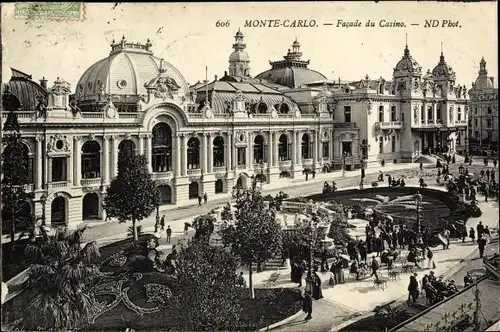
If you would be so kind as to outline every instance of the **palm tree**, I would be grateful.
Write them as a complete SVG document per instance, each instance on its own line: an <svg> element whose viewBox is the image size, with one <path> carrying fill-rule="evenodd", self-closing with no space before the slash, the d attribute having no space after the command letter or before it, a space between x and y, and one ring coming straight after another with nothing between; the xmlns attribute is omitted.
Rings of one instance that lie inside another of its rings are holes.
<svg viewBox="0 0 500 332"><path fill-rule="evenodd" d="M31 264L28 270L28 278L24 285L23 297L27 302L21 315L23 329L32 330L47 329L66 330L78 328L86 325L94 310L98 307L98 303L89 290L95 283L100 274L97 264L100 253L95 241L82 245L82 235L86 228L81 228L71 232L60 229L55 229L55 234L50 234L41 226L40 231L43 239L40 243L28 244L25 250L25 254Z"/></svg>

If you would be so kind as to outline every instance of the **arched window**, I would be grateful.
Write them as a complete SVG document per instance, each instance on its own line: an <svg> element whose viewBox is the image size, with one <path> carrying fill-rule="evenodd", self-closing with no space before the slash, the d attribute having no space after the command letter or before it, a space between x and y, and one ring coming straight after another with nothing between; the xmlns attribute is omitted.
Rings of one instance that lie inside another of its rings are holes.
<svg viewBox="0 0 500 332"><path fill-rule="evenodd" d="M304 159L308 159L312 158L312 149L311 145L312 143L308 134L304 134L302 137L301 149L302 151L302 158Z"/></svg>
<svg viewBox="0 0 500 332"><path fill-rule="evenodd" d="M84 196L83 200L82 209L82 219L85 220L94 219L98 219L99 217L99 196L95 193L88 193Z"/></svg>
<svg viewBox="0 0 500 332"><path fill-rule="evenodd" d="M126 140L121 141L119 145L118 146L119 152L127 152L130 154L135 154L135 150L136 148L135 144L132 140L128 139L124 139Z"/></svg>
<svg viewBox="0 0 500 332"><path fill-rule="evenodd" d="M157 123L153 128L152 132L153 136L152 143L152 159L151 161L153 172L164 172L172 170L172 131L169 125L165 123Z"/></svg>
<svg viewBox="0 0 500 332"><path fill-rule="evenodd" d="M192 137L188 140L187 153L187 164L188 162L187 168L190 169L199 169L200 167L200 143L197 137Z"/></svg>
<svg viewBox="0 0 500 332"><path fill-rule="evenodd" d="M254 163L258 163L265 162L265 158L264 151L265 151L264 144L264 139L261 135L257 135L254 140Z"/></svg>
<svg viewBox="0 0 500 332"><path fill-rule="evenodd" d="M95 141L88 141L83 144L82 149L82 165L81 163L82 177L83 179L98 178L100 177L100 148L99 144Z"/></svg>
<svg viewBox="0 0 500 332"><path fill-rule="evenodd" d="M261 102L257 104L256 109L257 113L262 114L263 114L267 113L268 109L268 107L265 103Z"/></svg>
<svg viewBox="0 0 500 332"><path fill-rule="evenodd" d="M160 192L161 198L161 204L172 204L172 190L170 186L168 185L160 185L158 188Z"/></svg>
<svg viewBox="0 0 500 332"><path fill-rule="evenodd" d="M278 150L279 160L281 161L290 160L290 145L288 141L288 137L284 134L283 134L279 137Z"/></svg>
<svg viewBox="0 0 500 332"><path fill-rule="evenodd" d="M195 181L192 181L189 185L188 194L189 199L195 199L199 197L200 196L199 187L199 183Z"/></svg>
<svg viewBox="0 0 500 332"><path fill-rule="evenodd" d="M225 163L224 158L224 141L222 137L221 136L217 136L213 141L213 166L216 167L220 167L224 166Z"/></svg>
<svg viewBox="0 0 500 332"><path fill-rule="evenodd" d="M216 194L223 193L224 189L224 184L222 179L217 179L215 182L215 192Z"/></svg>
<svg viewBox="0 0 500 332"><path fill-rule="evenodd" d="M279 113L284 114L288 114L290 110L289 106L286 103L282 103L279 108Z"/></svg>
<svg viewBox="0 0 500 332"><path fill-rule="evenodd" d="M55 226L66 225L67 213L67 202L65 198L60 196L54 199L51 204L51 224Z"/></svg>

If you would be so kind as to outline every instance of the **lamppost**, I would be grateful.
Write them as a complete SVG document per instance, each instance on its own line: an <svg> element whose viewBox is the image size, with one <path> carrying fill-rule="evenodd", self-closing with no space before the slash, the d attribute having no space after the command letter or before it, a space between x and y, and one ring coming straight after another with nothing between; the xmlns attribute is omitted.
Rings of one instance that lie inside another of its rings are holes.
<svg viewBox="0 0 500 332"><path fill-rule="evenodd" d="M42 225L45 226L46 224L46 213L45 211L47 199L48 198L47 191L47 185L44 186L44 191L41 197L40 198L40 202L42 206Z"/></svg>
<svg viewBox="0 0 500 332"><path fill-rule="evenodd" d="M342 159L343 164L342 169L342 176L345 177L346 169L346 154L344 151Z"/></svg>
<svg viewBox="0 0 500 332"><path fill-rule="evenodd" d="M318 221L316 216L314 204L312 207L313 211L312 216L309 220L309 246L308 269L308 273L306 277L306 287L305 291L312 294L314 285L314 279L312 274L313 262L313 249L314 237L316 228Z"/></svg>
<svg viewBox="0 0 500 332"><path fill-rule="evenodd" d="M154 228L155 226L155 233L157 233L160 227L160 222L159 209L159 205L157 205L156 208L156 220Z"/></svg>
<svg viewBox="0 0 500 332"><path fill-rule="evenodd" d="M422 201L422 195L421 195L418 190L417 192L414 196L415 204L416 204L417 218L417 243L421 236L421 228L420 213Z"/></svg>
<svg viewBox="0 0 500 332"><path fill-rule="evenodd" d="M261 185L261 190L263 187L263 182L264 166L264 162L261 160L259 164L260 168L260 178L259 178Z"/></svg>

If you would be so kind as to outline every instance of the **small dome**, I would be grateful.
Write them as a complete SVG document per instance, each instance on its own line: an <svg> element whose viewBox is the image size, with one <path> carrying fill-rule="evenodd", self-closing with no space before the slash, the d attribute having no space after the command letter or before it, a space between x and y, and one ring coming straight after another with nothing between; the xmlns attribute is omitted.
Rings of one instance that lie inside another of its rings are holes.
<svg viewBox="0 0 500 332"><path fill-rule="evenodd" d="M229 59L230 62L248 61L249 63L250 59L248 53L244 51L238 50L237 50L230 54Z"/></svg>
<svg viewBox="0 0 500 332"><path fill-rule="evenodd" d="M479 74L475 82L475 89L489 89L494 88L494 84L492 78L491 78L487 76L488 72L486 68L486 62L483 57L480 62L480 67Z"/></svg>
<svg viewBox="0 0 500 332"><path fill-rule="evenodd" d="M9 82L5 84L5 92L11 93L13 95L17 98L20 105L20 111L35 111L37 106L39 102L38 97L47 97L47 90L37 83L31 80L31 75L28 75L15 69L12 69L12 76Z"/></svg>
<svg viewBox="0 0 500 332"><path fill-rule="evenodd" d="M455 73L451 66L448 65L445 60L443 53L442 54L441 52L440 61L436 67L432 70L432 75L437 78L440 78L455 79Z"/></svg>
<svg viewBox="0 0 500 332"><path fill-rule="evenodd" d="M403 74L412 73L417 74L421 74L421 67L416 60L413 59L411 55L407 45L406 45L402 59L399 61L394 69L394 74L399 74L397 73Z"/></svg>

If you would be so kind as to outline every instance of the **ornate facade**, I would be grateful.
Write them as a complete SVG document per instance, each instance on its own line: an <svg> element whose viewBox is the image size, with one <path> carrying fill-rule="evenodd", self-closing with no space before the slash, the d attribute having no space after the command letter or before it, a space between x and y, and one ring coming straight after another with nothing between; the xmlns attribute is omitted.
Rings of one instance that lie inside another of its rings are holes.
<svg viewBox="0 0 500 332"><path fill-rule="evenodd" d="M499 135L498 126L498 90L494 85L494 77L488 77L486 62L483 57L480 63L480 67L477 79L473 84L472 89L469 91L471 112L469 118L469 137L471 150L498 150L498 139Z"/></svg>
<svg viewBox="0 0 500 332"><path fill-rule="evenodd" d="M153 55L151 42L133 43L123 39L112 43L109 55L93 65L83 73L73 95L69 83L58 77L50 89L43 78L38 85L29 75L15 70L4 94L17 101L8 106L18 114L30 164L30 183L27 190L34 191L36 197L27 209L41 215L44 210L47 223L62 224L106 217L101 205L106 188L117 173L118 152L124 148L147 156L149 171L160 188L163 204L185 205L194 203L205 191L209 198L229 196L234 185L246 186L253 176L266 183L288 181L309 171L326 172L344 167L348 170L357 168L366 163L379 166L382 161L389 162L412 161L429 147L443 146L455 151L464 146L455 133L466 129L467 104L465 87L455 85L455 74L442 55L434 71L425 75L406 47L402 58L395 67L392 81L366 79L348 84L321 84L317 81L324 76L315 72L306 75L307 67L300 59L300 44L296 40L284 63L302 69L294 73L294 83L287 86L277 83L288 81L274 69L271 81L250 75L250 58L246 50L243 33L237 31L227 73L211 82L198 83L190 87L180 72L168 62Z"/></svg>

